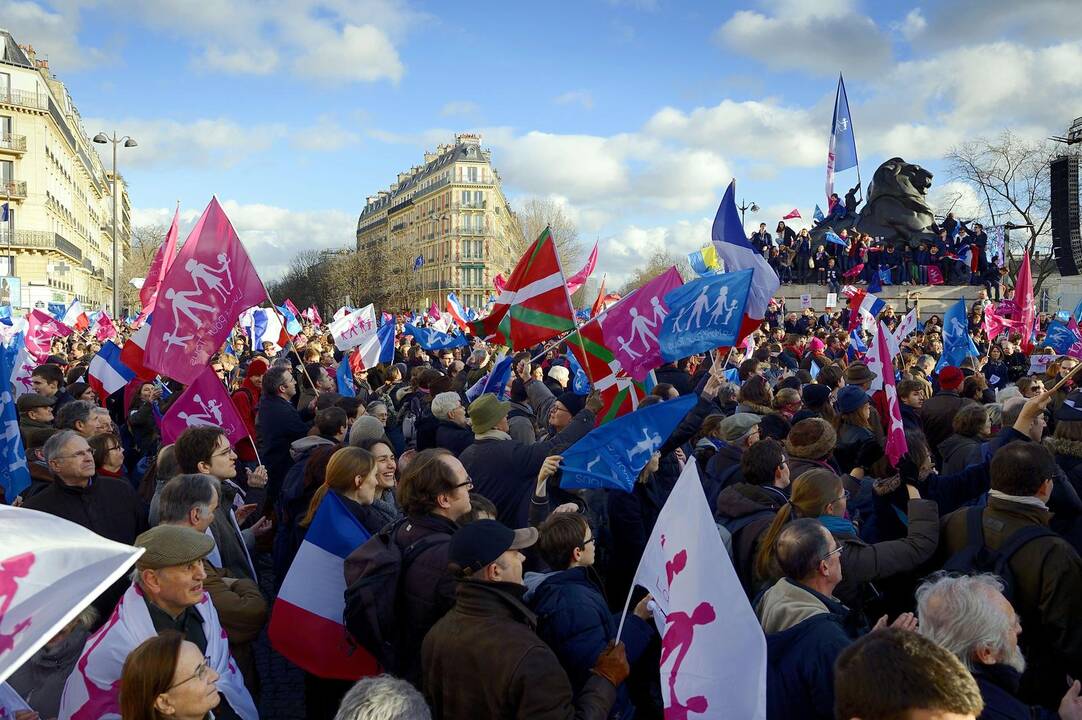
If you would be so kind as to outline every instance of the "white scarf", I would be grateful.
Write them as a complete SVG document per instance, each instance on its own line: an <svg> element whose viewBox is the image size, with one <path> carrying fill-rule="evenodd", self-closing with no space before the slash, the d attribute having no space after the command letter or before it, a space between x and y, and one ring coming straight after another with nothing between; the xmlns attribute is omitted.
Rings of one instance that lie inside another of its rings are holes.
<svg viewBox="0 0 1082 720"><path fill-rule="evenodd" d="M66 683L61 701L59 720L120 720L119 695L122 667L129 653L145 640L156 635L141 589L133 585L125 593L107 623L89 638L82 654ZM245 720L258 720L258 711L229 652L227 637L208 594L204 592L203 598L196 607L203 621L203 628L207 641L207 655L210 664L220 676L216 686L231 707Z"/></svg>

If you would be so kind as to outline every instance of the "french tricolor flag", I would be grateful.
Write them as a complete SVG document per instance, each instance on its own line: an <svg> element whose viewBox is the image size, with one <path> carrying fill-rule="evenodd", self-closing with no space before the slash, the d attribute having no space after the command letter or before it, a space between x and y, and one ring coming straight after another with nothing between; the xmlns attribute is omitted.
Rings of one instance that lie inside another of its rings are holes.
<svg viewBox="0 0 1082 720"><path fill-rule="evenodd" d="M878 315L884 308L886 303L876 296L859 289L857 292L851 295L849 301L850 309L849 332L853 330L860 324L870 330L875 326L875 321Z"/></svg>
<svg viewBox="0 0 1082 720"><path fill-rule="evenodd" d="M145 347L149 335L152 317L148 317L141 327L124 343L120 353L120 361L133 372L135 376L145 380L153 379L158 373L147 367L144 362Z"/></svg>
<svg viewBox="0 0 1082 720"><path fill-rule="evenodd" d="M351 638L343 623L345 592L344 562L351 552L368 540L370 535L344 505L333 491L327 491L287 574L274 605L268 629L269 638L275 650L306 671L323 678L353 680L380 672L375 659Z"/></svg>
<svg viewBox="0 0 1082 720"><path fill-rule="evenodd" d="M115 392L122 389L135 377L135 373L122 363L120 357L121 351L113 342L107 340L102 344L101 348L90 363L88 370L88 382L103 401Z"/></svg>
<svg viewBox="0 0 1082 720"><path fill-rule="evenodd" d="M467 313L454 292L450 292L447 297L447 310L457 325L461 328L463 332L468 332L469 329L466 318Z"/></svg>

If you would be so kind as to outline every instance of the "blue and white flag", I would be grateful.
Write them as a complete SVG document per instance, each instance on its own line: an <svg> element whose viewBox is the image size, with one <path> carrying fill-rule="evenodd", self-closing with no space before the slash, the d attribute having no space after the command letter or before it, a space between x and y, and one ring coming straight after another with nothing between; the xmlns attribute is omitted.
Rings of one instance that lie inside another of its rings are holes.
<svg viewBox="0 0 1082 720"><path fill-rule="evenodd" d="M814 360L810 362L809 373L813 380L817 379L820 373L820 369L818 364Z"/></svg>
<svg viewBox="0 0 1082 720"><path fill-rule="evenodd" d="M404 327L404 332L416 339L419 346L425 350L441 350L468 346L468 341L465 335L452 335L407 323Z"/></svg>
<svg viewBox="0 0 1082 720"><path fill-rule="evenodd" d="M735 202L735 179L728 187L717 212L711 230L711 237L718 256L728 273L750 269L755 270L747 303L746 314L750 320L760 320L764 318L770 301L780 286L780 279L761 252L748 241Z"/></svg>
<svg viewBox="0 0 1082 720"><path fill-rule="evenodd" d="M18 494L30 485L31 481L19 428L19 420L15 399L10 390L16 354L23 343L23 334L17 333L0 351L0 377L6 379L0 391L0 420L3 424L4 429L0 462L0 484L3 488L5 497L8 503L12 502Z"/></svg>
<svg viewBox="0 0 1082 720"><path fill-rule="evenodd" d="M588 395L591 389L591 384L587 375L578 360L572 352L566 352L565 357L568 361L572 379L571 386L572 391L578 395Z"/></svg>
<svg viewBox="0 0 1082 720"><path fill-rule="evenodd" d="M1072 313L1073 316L1077 322L1082 322L1082 298L1075 307Z"/></svg>
<svg viewBox="0 0 1082 720"><path fill-rule="evenodd" d="M822 211L818 205L816 205L814 211L813 215L813 219L818 222L821 222L825 220L825 217Z"/></svg>
<svg viewBox="0 0 1082 720"><path fill-rule="evenodd" d="M285 327L288 334L292 337L298 334L302 331L302 325L294 313L286 305L276 306L278 310L286 320Z"/></svg>
<svg viewBox="0 0 1082 720"><path fill-rule="evenodd" d="M4 202L0 207L0 222L9 222L10 212L10 206L8 202Z"/></svg>
<svg viewBox="0 0 1082 720"><path fill-rule="evenodd" d="M513 361L513 356L509 354L499 359L494 365L493 369L489 372L482 390L482 394L490 393L496 394L498 399L502 400L506 399L507 391L507 387L511 380Z"/></svg>
<svg viewBox="0 0 1082 720"><path fill-rule="evenodd" d="M890 285L892 284L891 270L888 268L878 268L878 274L882 285Z"/></svg>
<svg viewBox="0 0 1082 720"><path fill-rule="evenodd" d="M739 368L729 368L724 370L724 376L727 382L739 385L740 383L739 372Z"/></svg>
<svg viewBox="0 0 1082 720"><path fill-rule="evenodd" d="M869 349L861 337L859 329L854 329L850 334L851 341L847 349L847 355L850 362L854 361L858 355L866 354Z"/></svg>
<svg viewBox="0 0 1082 720"><path fill-rule="evenodd" d="M565 488L610 488L631 492L639 474L688 412L698 403L698 396L691 394L640 409L597 427L563 453L560 487Z"/></svg>
<svg viewBox="0 0 1082 720"><path fill-rule="evenodd" d="M356 393L353 375L349 360L349 355L345 354L339 362L336 371L336 378L338 394L344 397L356 397Z"/></svg>
<svg viewBox="0 0 1082 720"><path fill-rule="evenodd" d="M966 305L964 298L960 298L957 302L952 305L943 316L943 352L935 368L935 372L939 372L945 366L959 366L966 357L978 357L979 353L968 331L968 325Z"/></svg>
<svg viewBox="0 0 1082 720"><path fill-rule="evenodd" d="M827 242L839 245L843 247L847 247L848 246L847 242L838 235L832 231L828 230L824 233L824 238Z"/></svg>
<svg viewBox="0 0 1082 720"><path fill-rule="evenodd" d="M1047 326L1044 345L1052 347L1058 355L1065 355L1079 339L1075 332L1069 328L1066 324L1058 320L1054 320Z"/></svg>
<svg viewBox="0 0 1082 720"><path fill-rule="evenodd" d="M67 305L64 303L47 303L47 312L52 316L59 321L62 321L67 311ZM1082 307L1082 303L1080 303L1080 307Z"/></svg>
<svg viewBox="0 0 1082 720"><path fill-rule="evenodd" d="M413 266L413 270L415 271L422 267L425 262L423 254L417 256L414 260Z"/></svg>
<svg viewBox="0 0 1082 720"><path fill-rule="evenodd" d="M834 176L836 171L842 171L858 166L858 161L853 128L843 80L840 74L839 79L829 144L827 163L826 196L828 200L834 191Z"/></svg>
<svg viewBox="0 0 1082 720"><path fill-rule="evenodd" d="M670 311L664 319L658 339L662 357L670 362L693 354L736 344L748 300L755 270L745 270L700 278L672 290L665 295L665 303Z"/></svg>

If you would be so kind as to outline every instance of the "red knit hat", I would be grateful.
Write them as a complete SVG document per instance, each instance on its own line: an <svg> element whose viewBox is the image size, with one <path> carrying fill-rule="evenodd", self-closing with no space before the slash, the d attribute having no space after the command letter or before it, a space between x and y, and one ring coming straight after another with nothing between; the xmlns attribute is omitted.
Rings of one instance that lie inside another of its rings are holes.
<svg viewBox="0 0 1082 720"><path fill-rule="evenodd" d="M963 384L964 378L963 374L959 368L952 366L946 366L939 372L939 384L941 389L946 390L957 390Z"/></svg>

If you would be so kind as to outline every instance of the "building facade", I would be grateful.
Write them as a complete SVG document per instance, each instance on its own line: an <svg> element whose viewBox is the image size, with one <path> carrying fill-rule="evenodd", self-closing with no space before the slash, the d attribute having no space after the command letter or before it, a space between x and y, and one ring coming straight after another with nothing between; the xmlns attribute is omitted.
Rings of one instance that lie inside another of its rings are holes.
<svg viewBox="0 0 1082 720"><path fill-rule="evenodd" d="M45 308L48 303L66 303L78 298L87 310L103 307L112 311L113 260L112 245L112 173L105 168L83 129L80 115L64 84L51 74L46 60L38 60L31 46L20 47L7 31L0 29L0 205L7 205L6 213L0 212L0 305L9 302L13 308ZM124 180L118 177L118 265L130 254L130 204Z"/></svg>
<svg viewBox="0 0 1082 720"><path fill-rule="evenodd" d="M491 164L490 151L481 147L481 136L474 134L456 134L454 144L439 145L435 152L425 152L423 164L401 173L389 189L368 197L357 226L357 249L360 253L386 242L393 256L406 257L412 269L411 295L414 308L423 308L434 302L443 309L448 292L454 292L465 307L482 308L494 291L493 280L497 274L510 275L522 246L521 229L502 192L500 177Z"/></svg>

